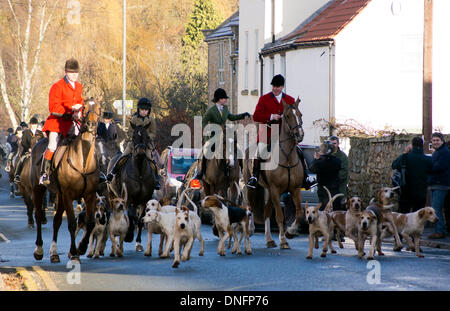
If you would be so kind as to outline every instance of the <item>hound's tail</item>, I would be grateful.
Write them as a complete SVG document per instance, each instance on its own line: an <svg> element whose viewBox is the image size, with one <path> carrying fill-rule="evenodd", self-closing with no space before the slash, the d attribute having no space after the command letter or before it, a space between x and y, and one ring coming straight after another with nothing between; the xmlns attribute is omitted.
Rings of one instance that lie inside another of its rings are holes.
<svg viewBox="0 0 450 311"><path fill-rule="evenodd" d="M332 211L333 202L339 197L343 196L345 195L341 193L337 194L333 197L332 197L330 192L328 188L325 186L323 186L327 193L328 193L329 199L329 200L325 208L326 213L327 212Z"/></svg>

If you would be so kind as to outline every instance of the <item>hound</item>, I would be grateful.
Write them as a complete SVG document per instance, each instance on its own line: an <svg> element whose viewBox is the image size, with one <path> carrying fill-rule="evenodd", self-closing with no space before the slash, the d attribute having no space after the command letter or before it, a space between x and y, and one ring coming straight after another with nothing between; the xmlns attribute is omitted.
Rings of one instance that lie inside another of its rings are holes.
<svg viewBox="0 0 450 311"><path fill-rule="evenodd" d="M370 260L374 259L375 247L379 255L382 256L385 254L381 251L381 240L380 238L382 229L383 217L382 211L382 207L375 205L369 205L361 214L359 223L358 240L358 257L361 259L364 255L364 244L366 239L370 236L371 240L371 247L367 259Z"/></svg>
<svg viewBox="0 0 450 311"><path fill-rule="evenodd" d="M219 241L217 253L221 256L225 256L225 241L233 234L230 226L234 223L240 223L243 231L245 241L244 242L244 246L246 254L251 254L251 246L249 240L249 220L247 212L244 209L230 206L229 208L224 204L225 200L223 197L216 195L211 195L204 198L201 203L203 208L209 209L213 212L215 221L215 226L219 235L220 241ZM236 244L233 248L237 253L240 247Z"/></svg>
<svg viewBox="0 0 450 311"><path fill-rule="evenodd" d="M110 256L113 257L116 255L119 257L123 257L123 242L127 232L129 224L129 220L125 212L127 204L127 190L125 184L123 184L122 189L122 197L115 197L113 191L109 191L109 196L110 204L112 212L109 222L108 227L109 234L112 245ZM117 243L116 237L119 236L119 246ZM109 190L109 184L107 189Z"/></svg>
<svg viewBox="0 0 450 311"><path fill-rule="evenodd" d="M426 221L429 221L435 224L438 220L435 211L432 207L426 207L412 213L402 214L393 212L392 214L395 224L395 226L402 236L406 241L408 245L407 250L413 251L415 250L417 257L422 258L425 256L420 253L420 245L419 247L420 240ZM382 239L387 237L392 236L394 231L391 225L387 224L383 226L383 230L381 236ZM412 236L414 239L414 245L411 239Z"/></svg>
<svg viewBox="0 0 450 311"><path fill-rule="evenodd" d="M347 199L347 211L336 211L332 213L333 220L335 223L337 232L336 235L340 247L341 245L340 236L342 232L348 237L354 241L356 250L359 250L358 243L358 229L360 217L362 209L362 202L360 198L356 196Z"/></svg>
<svg viewBox="0 0 450 311"><path fill-rule="evenodd" d="M391 209L394 205L390 202L394 195L394 190L399 187L391 188L387 187L383 187L377 192L378 206L382 208L380 210L383 217L383 222L386 222L392 228L395 241L394 246L394 251L401 251L402 247L403 247L399 237L398 231L393 218Z"/></svg>
<svg viewBox="0 0 450 311"><path fill-rule="evenodd" d="M186 261L190 259L190 255L192 248L194 240L195 225L190 221L189 210L187 207L183 206L180 211L178 208L175 213L176 214L174 230L174 261L172 265L173 268L177 268L180 263L180 253L183 248L183 254L181 257L181 261Z"/></svg>
<svg viewBox="0 0 450 311"><path fill-rule="evenodd" d="M96 209L94 214L95 222L95 226L91 233L89 240L89 250L87 255L88 259L92 257L97 258L104 255L104 251L108 235L107 229L109 216L107 213L105 205L104 196L97 195ZM94 240L95 242L95 255L94 252Z"/></svg>

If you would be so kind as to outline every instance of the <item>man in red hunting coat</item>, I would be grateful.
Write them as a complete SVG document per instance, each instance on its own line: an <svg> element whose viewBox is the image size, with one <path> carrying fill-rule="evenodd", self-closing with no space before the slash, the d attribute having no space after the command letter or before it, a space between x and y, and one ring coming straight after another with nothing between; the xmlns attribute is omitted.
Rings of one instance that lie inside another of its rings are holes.
<svg viewBox="0 0 450 311"><path fill-rule="evenodd" d="M266 124L270 125L275 124L279 124L279 129L281 129L281 121L284 108L283 107L282 101L289 105L295 103L295 99L287 94L283 93L283 89L285 84L285 78L279 74L274 76L271 82L272 88L272 92L266 94L260 97L253 115L253 120L262 124ZM252 176L246 186L253 188L257 188L260 166L260 157L262 152L264 152L270 144L271 134L271 128L267 125L267 133L264 131L258 131L258 140L257 156L254 160ZM300 158L305 169L304 157L300 149L298 149ZM305 172L305 178L307 177ZM305 186L305 180L303 184Z"/></svg>
<svg viewBox="0 0 450 311"><path fill-rule="evenodd" d="M49 97L49 107L50 115L47 119L42 130L46 133L49 139L48 147L44 154L44 158L42 167L40 183L47 185L49 182L49 172L51 160L58 144L59 133L67 136L71 128L82 116L83 101L82 96L83 87L81 83L77 82L79 73L79 65L77 60L71 58L65 62L65 76L53 85L50 90Z"/></svg>

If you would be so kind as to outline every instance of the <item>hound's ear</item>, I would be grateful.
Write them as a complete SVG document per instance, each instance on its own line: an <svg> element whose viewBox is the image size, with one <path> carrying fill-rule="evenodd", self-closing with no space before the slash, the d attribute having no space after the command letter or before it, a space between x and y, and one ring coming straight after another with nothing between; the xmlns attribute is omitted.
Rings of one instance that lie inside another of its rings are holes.
<svg viewBox="0 0 450 311"><path fill-rule="evenodd" d="M421 209L418 214L419 216L419 218L423 218L425 215L425 210L423 209Z"/></svg>
<svg viewBox="0 0 450 311"><path fill-rule="evenodd" d="M318 211L322 205L322 203L321 202L317 204L314 208L315 211Z"/></svg>
<svg viewBox="0 0 450 311"><path fill-rule="evenodd" d="M122 199L125 201L127 201L127 196L128 196L127 192L127 188L125 183L122 183Z"/></svg>
<svg viewBox="0 0 450 311"><path fill-rule="evenodd" d="M176 209L175 207L175 212L177 216L179 212L179 210L178 206Z"/></svg>
<svg viewBox="0 0 450 311"><path fill-rule="evenodd" d="M283 105L283 108L286 109L288 105L286 103L284 99L281 100L283 101L281 101Z"/></svg>
<svg viewBox="0 0 450 311"><path fill-rule="evenodd" d="M185 212L190 210L185 206L182 206L182 211Z"/></svg>

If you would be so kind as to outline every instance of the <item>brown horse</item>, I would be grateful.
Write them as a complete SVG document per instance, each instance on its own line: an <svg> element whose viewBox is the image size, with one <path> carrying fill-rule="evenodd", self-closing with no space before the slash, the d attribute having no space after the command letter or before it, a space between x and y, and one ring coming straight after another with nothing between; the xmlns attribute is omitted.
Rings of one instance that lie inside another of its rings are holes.
<svg viewBox="0 0 450 311"><path fill-rule="evenodd" d="M285 249L290 248L286 240L286 236L291 237L296 233L298 226L303 215L303 210L301 204L301 189L304 173L302 165L296 149L296 145L303 140L304 133L302 127L302 115L298 108L299 98L294 104L288 105L283 101L284 110L283 113L278 144L272 147L271 160L274 156L278 156L278 162L275 169L271 170L261 170L260 176L258 181L260 186L255 189L247 188L248 199L252 209L257 210L260 205L258 203L264 202L264 189L268 189L269 198L264 207L265 231L266 247L277 247L270 234L270 219L274 206L279 232L280 248ZM283 223L284 219L283 211L280 204L280 196L286 192L290 192L296 207L296 218L294 222L287 230L286 235ZM247 183L250 176L250 163L247 148L246 155L244 177Z"/></svg>
<svg viewBox="0 0 450 311"><path fill-rule="evenodd" d="M232 138L226 138L225 127L222 127L222 131L220 133L219 142L221 142L221 153L219 149L214 158L207 160L207 166L203 180L203 184L205 191L205 195L212 195L217 194L226 198L229 191L233 194L233 198L227 198L232 201L238 196L235 193L235 182L239 183L240 169L240 163L238 159L238 151L236 135Z"/></svg>
<svg viewBox="0 0 450 311"><path fill-rule="evenodd" d="M56 194L57 198L56 212L53 222L53 238L50 250L51 262L60 262L57 250L57 238L62 219L63 212L66 212L71 241L69 256L71 260L79 260L79 255L83 255L86 251L88 246L90 233L94 227L94 213L97 187L99 176L95 154L95 139L100 109L99 104L90 105L81 121L80 134L67 144L64 149L55 152L53 162L57 161L56 168L53 168L50 177L51 183L47 188ZM31 177L33 192L33 202L36 209L42 206L42 201L46 188L38 183L42 157L48 143L48 139L42 139L32 148L32 159ZM84 197L86 213L86 233L81 240L77 249L75 242L76 221L74 216L73 201ZM37 231L36 248L34 252L35 259L41 260L43 256L41 225L41 213L35 212ZM58 161L59 152L62 152L62 158Z"/></svg>

